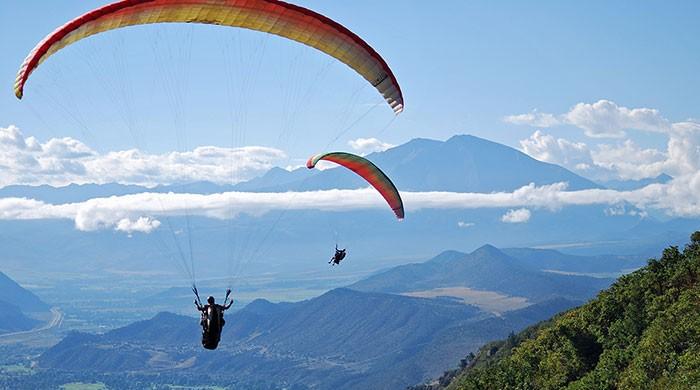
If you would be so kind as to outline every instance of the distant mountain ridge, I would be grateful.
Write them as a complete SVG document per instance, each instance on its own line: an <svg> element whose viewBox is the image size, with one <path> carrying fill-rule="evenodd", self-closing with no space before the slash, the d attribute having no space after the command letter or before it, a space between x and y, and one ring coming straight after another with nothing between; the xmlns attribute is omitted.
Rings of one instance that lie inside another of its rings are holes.
<svg viewBox="0 0 700 390"><path fill-rule="evenodd" d="M587 256L581 256L566 254L556 250L548 249L520 248L505 248L500 250L505 254L517 259L520 264L534 269L559 271L563 273L597 274L608 273L619 273L631 271L646 265L646 259L640 256L603 255Z"/></svg>
<svg viewBox="0 0 700 390"><path fill-rule="evenodd" d="M29 330L37 326L40 322L24 315L19 307L1 300L0 301L0 335L7 333L23 331Z"/></svg>
<svg viewBox="0 0 700 390"><path fill-rule="evenodd" d="M401 191L435 191L478 192L511 191L531 183L538 185L567 182L571 190L594 188L601 188L598 184L575 174L560 166L536 160L513 148L469 135L459 135L444 141L425 139L415 139L386 151L373 153L366 156L381 168L394 182ZM364 188L368 185L353 173L341 168L333 168L321 171L302 168L290 171L275 167L259 177L233 185L202 182L158 186L151 188L136 185L108 184L73 184L62 187L15 185L0 188L0 197L26 197L53 203L81 202L91 198L147 192L187 192L206 194L229 191L303 191L339 188L344 189Z"/></svg>
<svg viewBox="0 0 700 390"><path fill-rule="evenodd" d="M610 284L613 279L601 279L586 277L545 273L530 264L509 256L502 251L490 245L485 245L469 254L453 251L447 251L426 262L399 266L360 281L348 287L361 291L401 293L439 288L458 287L467 287L475 289L497 292L513 296L527 297L533 301L547 300L556 297L583 300L593 295Z"/></svg>
<svg viewBox="0 0 700 390"><path fill-rule="evenodd" d="M72 333L38 359L41 368L76 373L78 368L100 375L141 375L146 384L156 380L153 373L175 370L185 375L215 370L218 377L212 384L274 388L291 385L295 388L346 389L395 389L418 383L444 370L469 351L492 339L501 337L576 305L610 283L609 279L548 274L540 268L559 265L563 271L570 269L596 270L606 258L598 257L568 256L552 250L513 249L514 258L488 244L469 254L449 250L423 263L395 267L370 277L347 288L339 288L305 301L290 303L273 303L261 299L255 300L239 311L228 315L222 343L215 355L200 349L198 319L166 313L99 335ZM399 295L405 291L457 285L455 284L529 297L529 306L495 315L445 295L429 299ZM610 261L621 261L616 267L624 267L628 263L611 256ZM535 261L538 255L544 256L542 263ZM363 286L376 291L359 291Z"/></svg>
<svg viewBox="0 0 700 390"><path fill-rule="evenodd" d="M220 348L215 354L200 349L198 319L161 312L150 320L142 321L99 335L73 333L39 357L40 367L61 371L121 375L127 372L148 376L152 381L156 372L175 369L184 376L214 370L218 376L211 384L276 388L285 384L294 388L347 389L390 389L401 388L434 375L444 365L457 358L464 348L472 350L489 339L503 336L536 320L573 306L576 302L561 299L511 312L502 317L494 317L469 306L445 300L414 298L382 293L365 293L347 289L337 289L304 302L275 304L262 300L255 301L240 311L228 316Z"/></svg>
<svg viewBox="0 0 700 390"><path fill-rule="evenodd" d="M600 188L599 185L559 166L539 161L513 148L470 135L457 135L445 141L425 139L416 139L382 152L371 153L367 157L387 174L401 191L415 191L491 192L498 191L511 191L531 183L538 185L567 182L572 190L595 188ZM304 167L291 172L276 169L239 187L257 191L313 190L339 188L348 189L367 187L366 183L351 172L344 169L329 169L310 175Z"/></svg>
<svg viewBox="0 0 700 390"><path fill-rule="evenodd" d="M475 359L465 362L460 370L449 372L438 381L414 387L421 390L522 389L524 383L533 388L558 389L696 389L700 378L700 231L696 231L682 251L674 246L666 248L659 259L651 259L647 266L618 280L610 289L602 292L592 301L530 328L505 340L489 343L476 354Z"/></svg>
<svg viewBox="0 0 700 390"><path fill-rule="evenodd" d="M636 180L611 180L600 183L607 188L623 191L627 191L642 188L648 185L653 184L663 184L667 183L674 178L664 173L663 173L655 177Z"/></svg>
<svg viewBox="0 0 700 390"><path fill-rule="evenodd" d="M4 273L0 272L0 334L29 330L38 325L40 322L24 315L28 313L38 313L48 311L49 305L45 303L36 295L22 287Z"/></svg>
<svg viewBox="0 0 700 390"><path fill-rule="evenodd" d="M44 302L37 296L33 293L22 287L16 282L10 278L5 273L0 272L0 300L3 300L19 308L24 312L39 312L48 311L49 305Z"/></svg>
<svg viewBox="0 0 700 390"><path fill-rule="evenodd" d="M170 232L188 232L177 237L193 244L193 256L204 273L217 269L227 269L232 245L231 234L246 238L253 247L265 248L267 258L250 260L248 272L261 273L273 267L281 272L306 272L317 269L315 261L337 242L351 248L350 258L361 260L351 264L373 269L393 265L401 258L425 258L448 247L469 252L486 241L502 247L543 246L565 243L566 252L588 253L654 253L673 239L682 239L697 220L657 220L627 213L611 215L608 205L572 206L557 210L533 207L531 218L525 223L504 223L503 216L510 208L421 209L412 211L407 203L407 218L398 225L388 209L322 211L316 210L287 210L259 215L240 214L232 222L204 217L151 216L162 223L152 234L126 234L108 229L86 232L76 230L74 221L68 219L40 220L0 220L0 245L6 252L6 269L21 272L39 265L59 275L76 270L92 272L108 269L131 272L176 271L172 258L178 254ZM419 139L367 156L389 174L401 191L426 191L433 190L477 192L510 191L530 183L541 185L568 181L570 189L595 188L601 187L561 167L535 160L512 148L472 136L461 135L442 141ZM0 189L0 196L22 196L53 203L78 202L93 198L144 192L186 192L206 194L228 191L279 191L366 187L367 183L345 168L334 168L321 171L302 168L290 172L280 168L273 168L261 177L232 186L201 182L147 188L114 184L70 185L62 188L13 186ZM43 260L50 256L53 262Z"/></svg>

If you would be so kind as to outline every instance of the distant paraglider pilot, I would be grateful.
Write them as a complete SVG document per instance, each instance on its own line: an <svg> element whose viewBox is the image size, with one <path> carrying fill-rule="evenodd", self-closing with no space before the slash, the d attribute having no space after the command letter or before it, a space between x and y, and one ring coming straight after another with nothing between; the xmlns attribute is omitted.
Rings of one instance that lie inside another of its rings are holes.
<svg viewBox="0 0 700 390"><path fill-rule="evenodd" d="M329 264L334 265L339 265L341 261L345 258L346 254L346 249L338 249L338 248L337 244L335 248L335 253L333 257L330 259Z"/></svg>
<svg viewBox="0 0 700 390"><path fill-rule="evenodd" d="M228 310L233 303L233 298L227 305L226 302L231 292L229 288L226 293L226 298L223 305L216 304L214 296L208 296L207 303L203 306L197 298L194 302L197 310L201 312L201 319L200 323L202 327L202 344L205 349L216 349L220 340L221 332L225 324L224 315L224 311Z"/></svg>

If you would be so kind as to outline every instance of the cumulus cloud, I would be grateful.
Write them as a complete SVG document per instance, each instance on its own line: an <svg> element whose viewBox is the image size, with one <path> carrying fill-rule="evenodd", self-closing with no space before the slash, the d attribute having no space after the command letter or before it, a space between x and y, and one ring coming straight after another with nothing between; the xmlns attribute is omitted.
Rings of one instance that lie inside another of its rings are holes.
<svg viewBox="0 0 700 390"><path fill-rule="evenodd" d="M596 165L610 171L616 172L619 177L623 179L638 179L657 176L667 170L676 174L681 173L672 166L668 158L667 154L656 149L650 148L640 148L633 140L629 139L620 144L616 145L602 144L597 146L597 150L591 152L592 157Z"/></svg>
<svg viewBox="0 0 700 390"><path fill-rule="evenodd" d="M136 232L149 233L156 229L161 225L160 221L153 219L149 217L140 217L134 221L128 218L124 218L116 222L115 230L130 233Z"/></svg>
<svg viewBox="0 0 700 390"><path fill-rule="evenodd" d="M520 141L521 150L539 160L560 164L581 174L600 180L620 179L627 180L635 180L653 177L666 173L676 177L696 173L700 168L700 123L694 121L672 122L662 116L658 110L649 108L627 108L606 100L601 100L595 103L579 103L566 113L559 115L537 113L511 116L504 119L508 122L543 127L567 124L581 128L589 137L624 137L627 129L666 134L668 138L665 150L641 147L631 138L623 139L614 143L599 143L591 145L581 142L575 142L562 138L556 138L539 130L535 131L529 138ZM542 115L548 115L546 121L541 120Z"/></svg>
<svg viewBox="0 0 700 390"><path fill-rule="evenodd" d="M353 150L362 155L365 155L374 152L378 152L386 150L395 146L395 145L389 143L383 142L376 138L360 138L348 141L348 144Z"/></svg>
<svg viewBox="0 0 700 390"><path fill-rule="evenodd" d="M675 177L691 175L700 170L700 124L684 124L685 130L676 125L669 133L666 149L662 150L641 147L631 139L612 144L603 143L590 146L584 143L577 143L561 138L556 138L537 129L529 138L520 141L521 150L536 159L561 165L589 177L600 180L620 179L625 180L636 180L653 177L665 173Z"/></svg>
<svg viewBox="0 0 700 390"><path fill-rule="evenodd" d="M374 189L334 190L300 192L266 193L229 192L216 194L144 193L91 199L83 202L63 204L50 204L31 199L19 198L0 198L0 220L52 219L72 219L77 229L87 231L106 229L114 229L127 232L149 232L159 227L158 217L195 216L222 219L232 219L243 213L258 215L277 210L299 210L344 211L367 209L385 209L389 213L387 204ZM567 206L598 205L609 206L607 214L618 215L624 210L629 215L646 216L647 210L660 210L671 216L700 217L700 173L672 180L665 184L652 184L638 190L626 191L595 189L568 191L566 182L540 186L529 184L511 192L479 193L432 192L403 192L402 196L410 218L410 213L422 209L461 209L494 208L510 209L502 218L503 222L514 223L528 222L532 209L544 209L555 211ZM463 221L458 227L469 227L469 223ZM634 207L622 209L624 203Z"/></svg>
<svg viewBox="0 0 700 390"><path fill-rule="evenodd" d="M32 137L26 137L15 125L0 129L0 186L15 184L24 184L35 185L45 184L60 186L72 183L80 184L91 183L101 184L110 183L134 184L149 186L197 181L209 181L217 183L231 183L249 179L263 173L287 156L279 149L256 146L251 146L236 148L224 148L212 146L202 146L190 151L155 154L149 154L137 149L110 152L103 154L97 152L78 140L70 138L53 138L43 143Z"/></svg>
<svg viewBox="0 0 700 390"><path fill-rule="evenodd" d="M475 226L475 223L471 222L458 221L457 226L460 228L467 228Z"/></svg>
<svg viewBox="0 0 700 390"><path fill-rule="evenodd" d="M537 129L529 138L520 141L521 150L525 153L539 160L562 165L570 168L574 167L579 170L586 170L593 166L593 160L590 151L585 143L578 142L574 142L561 138L556 138Z"/></svg>
<svg viewBox="0 0 700 390"><path fill-rule="evenodd" d="M633 140L629 139L617 144L598 144L591 147L582 142L575 142L562 138L556 138L537 129L529 138L520 140L520 150L538 160L560 165L592 179L606 181L615 179L634 180L657 176L662 173L681 174L690 170L676 168L667 153L651 148L641 148Z"/></svg>
<svg viewBox="0 0 700 390"><path fill-rule="evenodd" d="M629 205L624 204L620 204L605 209L604 211L605 215L610 216L623 216L628 215L633 216L637 216L641 218L645 218L648 216L648 212L632 207L627 206Z"/></svg>
<svg viewBox="0 0 700 390"><path fill-rule="evenodd" d="M580 103L576 105L567 113L563 117L563 122L582 128L587 136L601 138L609 137L620 138L625 136L624 130L630 129L659 132L664 132L670 128L670 122L662 117L657 109L643 108L629 109L607 100L600 100L592 104L586 103Z"/></svg>
<svg viewBox="0 0 700 390"><path fill-rule="evenodd" d="M658 110L647 108L637 108L631 109L617 104L608 100L600 100L594 103L578 103L567 112L559 115L536 112L525 114L506 116L503 121L514 124L545 128L563 125L572 125L584 130L586 135L593 138L621 138L625 136L625 130L631 129L656 132L668 132L673 126L666 118L662 117Z"/></svg>
<svg viewBox="0 0 700 390"><path fill-rule="evenodd" d="M521 208L519 209L512 209L507 212L501 217L501 221L505 223L523 223L528 222L531 216L530 210L525 208Z"/></svg>

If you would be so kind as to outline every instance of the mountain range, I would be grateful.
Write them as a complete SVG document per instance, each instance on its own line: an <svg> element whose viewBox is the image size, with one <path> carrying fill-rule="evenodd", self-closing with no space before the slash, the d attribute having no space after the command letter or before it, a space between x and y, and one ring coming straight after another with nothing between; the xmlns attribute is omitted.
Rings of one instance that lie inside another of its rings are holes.
<svg viewBox="0 0 700 390"><path fill-rule="evenodd" d="M275 304L262 300L255 301L240 311L228 317L221 348L213 353L201 350L198 344L199 327L196 319L162 312L150 320L143 321L99 335L72 333L40 356L40 368L83 374L110 374L118 376L128 372L145 376L157 384L157 374L177 369L177 374L184 377L203 372L215 372L217 377L213 384L249 386L262 383L264 388L275 388L287 383L303 388L344 389L377 388L401 388L433 376L452 363L465 350L473 350L490 339L501 337L536 320L540 320L576 304L571 301L559 299L511 312L501 317L490 316L473 307L448 300L415 298L389 294L365 293L347 289L335 289L317 298L302 302Z"/></svg>
<svg viewBox="0 0 700 390"><path fill-rule="evenodd" d="M399 266L357 282L349 287L361 291L403 293L436 289L446 289L462 287L501 293L510 296L525 297L535 302L550 299L554 297L564 297L568 299L585 300L610 284L612 279L594 278L584 276L547 273L532 268L532 257L526 257L527 263L507 255L491 245L486 245L468 254L452 251L445 252L426 262ZM547 265L546 259L542 264Z"/></svg>
<svg viewBox="0 0 700 390"><path fill-rule="evenodd" d="M376 210L327 212L310 210L273 212L260 216L241 215L231 222L201 217L169 217L154 233L129 235L112 231L80 232L68 220L0 221L0 243L5 251L5 269L23 275L39 264L50 274L103 272L107 269L117 272L164 272L177 276L179 251L190 252L203 276L211 277L207 270L227 269L232 255L246 258L246 273L266 273L271 267L282 273L303 273L318 269L318 263L336 243L350 248L353 271L393 266L398 259L420 259L447 248L469 252L487 241L501 247L550 247L585 255L612 253L650 256L667 243L682 240L696 220L642 218L630 215L611 215L605 206L574 206L555 211L535 208L527 223L504 223L501 218L509 209L493 208L458 210L419 210L409 213L402 223L396 223L388 210ZM558 166L538 161L512 148L472 136L455 136L446 141L419 139L368 156L394 180L401 191L511 191L529 183L541 185L567 181L570 189L602 188L595 183ZM137 193L146 191L208 193L234 190L245 191L278 191L365 187L366 183L345 169L334 168L321 171L302 168L291 171L273 168L266 175L235 185L222 185L204 182L148 188L115 184L50 187L11 186L0 189L0 196L21 196L53 203L75 202L93 198Z"/></svg>
<svg viewBox="0 0 700 390"><path fill-rule="evenodd" d="M17 307L19 307L25 312L44 312L49 310L49 305L42 301L40 298L30 291L21 286L15 281L0 271L0 300L5 300Z"/></svg>
<svg viewBox="0 0 700 390"><path fill-rule="evenodd" d="M39 324L41 322L26 316L18 306L8 303L4 301L0 301L0 335L7 333L30 330Z"/></svg>
<svg viewBox="0 0 700 390"><path fill-rule="evenodd" d="M521 152L506 146L470 135L459 135L444 141L425 139L414 139L404 144L385 151L370 154L366 157L380 167L402 191L492 192L497 191L511 191L531 183L538 185L567 182L572 190L603 187L558 165L538 161ZM64 203L85 201L92 198L131 194L149 191L161 193L169 192L207 194L229 191L277 192L334 189L353 189L366 187L367 183L352 172L342 169L310 170L301 167L291 171L276 167L259 177L237 184L217 184L209 182L199 182L170 185L162 185L151 188L136 185L108 184L72 184L64 187L12 185L0 189L0 197L26 197L53 203Z"/></svg>
<svg viewBox="0 0 700 390"><path fill-rule="evenodd" d="M700 379L700 278L700 232L695 232L683 250L675 246L667 247L658 259L650 259L647 266L618 280L615 284L584 305L561 314L502 340L489 343L477 353L462 361L461 369L447 372L440 379L414 388L419 390L520 389L525 387L544 389L696 389Z"/></svg>
<svg viewBox="0 0 700 390"><path fill-rule="evenodd" d="M425 139L414 139L402 145L380 152L370 154L366 157L380 167L392 180L399 189L405 191L495 192L500 191L511 191L531 183L539 185L561 182L569 182L569 188L574 190L594 188L601 188L601 186L559 166L536 160L521 152L497 143L469 135L459 135L444 141ZM261 177L240 185L240 189L259 191L298 191L340 188L345 189L362 188L368 186L363 180L345 169L328 169L310 174L304 167L290 172L278 169L272 170Z"/></svg>
<svg viewBox="0 0 700 390"><path fill-rule="evenodd" d="M141 383L182 383L196 374L212 372L216 375L202 377L210 385L234 385L259 388L380 389L402 388L434 377L463 357L466 351L474 351L487 341L504 336L578 304L610 284L610 279L555 274L538 268L552 266L553 261L564 259L577 263L576 268L595 270L599 257L568 257L557 252L521 249L512 251L527 254L520 259L487 244L471 253L447 251L423 263L389 269L345 288L338 288L306 301L274 303L260 299L252 302L239 311L229 314L219 350L212 352L199 348L199 328L197 319L168 313L158 313L155 317L98 335L73 332L41 355L38 361L41 370L49 370L60 379L64 375L92 380L97 377L117 387L127 372L129 380ZM417 290L437 290L446 287L464 286L478 292L475 304L468 304L448 289L431 297L409 296ZM504 306L499 310L484 310L479 298L491 299L487 294L498 294L502 303L518 294L525 300L512 307ZM534 260L538 252L550 259L539 264ZM623 262L618 267L627 267L633 263ZM594 264L587 267L581 264L589 261ZM564 263L563 270L572 268Z"/></svg>
<svg viewBox="0 0 700 390"><path fill-rule="evenodd" d="M49 306L34 294L20 285L5 274L0 271L0 334L29 330L37 326L40 322L26 315L33 315L45 312L49 310Z"/></svg>

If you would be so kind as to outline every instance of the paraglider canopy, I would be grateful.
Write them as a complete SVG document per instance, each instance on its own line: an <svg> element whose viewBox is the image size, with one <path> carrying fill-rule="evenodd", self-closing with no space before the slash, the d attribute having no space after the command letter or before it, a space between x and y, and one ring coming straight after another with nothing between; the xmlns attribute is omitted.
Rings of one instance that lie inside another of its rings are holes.
<svg viewBox="0 0 700 390"><path fill-rule="evenodd" d="M91 11L66 23L47 36L31 51L19 70L14 87L15 95L21 99L24 93L24 87L31 73L46 59L63 48L84 38L107 31L129 26L158 23L201 23L244 28L281 36L315 48L341 61L357 72L379 91L396 114L402 112L404 103L401 90L393 73L382 57L361 38L340 24L314 11L278 0L122 0Z"/></svg>
<svg viewBox="0 0 700 390"><path fill-rule="evenodd" d="M324 160L334 162L351 170L363 178L377 190L387 202L392 209L399 220L404 219L404 212L403 203L399 193L396 187L386 174L370 161L360 156L344 152L331 152L318 154L310 157L306 164L308 169L313 169L319 161Z"/></svg>

